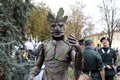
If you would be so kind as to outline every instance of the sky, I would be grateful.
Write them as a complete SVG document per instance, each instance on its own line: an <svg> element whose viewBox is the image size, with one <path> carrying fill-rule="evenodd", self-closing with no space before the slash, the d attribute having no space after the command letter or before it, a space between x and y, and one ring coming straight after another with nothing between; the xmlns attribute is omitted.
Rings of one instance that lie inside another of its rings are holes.
<svg viewBox="0 0 120 80"><path fill-rule="evenodd" d="M92 21L95 25L95 31L100 32L103 30L104 30L104 26L101 21L101 14L99 9L100 8L96 7L102 3L102 0L33 0L34 3L38 3L43 2L48 6L51 8L52 12L57 13L58 9L61 7L63 7L65 11L65 14L69 14L70 6L70 5L74 5L76 1L79 1L83 3L84 4L85 4L84 14L87 16L91 16L92 17ZM120 3L120 0L118 0L119 1Z"/></svg>

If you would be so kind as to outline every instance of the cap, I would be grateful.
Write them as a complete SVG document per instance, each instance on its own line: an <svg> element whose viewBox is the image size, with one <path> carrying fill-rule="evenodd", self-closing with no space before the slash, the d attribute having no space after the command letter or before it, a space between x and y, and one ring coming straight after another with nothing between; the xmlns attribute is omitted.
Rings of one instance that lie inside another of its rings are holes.
<svg viewBox="0 0 120 80"><path fill-rule="evenodd" d="M90 45L92 42L93 44L93 39L91 38L87 38L85 41L85 46Z"/></svg>

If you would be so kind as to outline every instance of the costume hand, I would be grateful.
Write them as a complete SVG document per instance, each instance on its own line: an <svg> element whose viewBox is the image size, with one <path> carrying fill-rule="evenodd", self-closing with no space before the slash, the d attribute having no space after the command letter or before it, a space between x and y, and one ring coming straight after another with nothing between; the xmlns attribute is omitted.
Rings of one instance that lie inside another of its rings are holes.
<svg viewBox="0 0 120 80"><path fill-rule="evenodd" d="M80 47L79 44L78 40L73 36L71 34L68 38L68 40L69 44L73 47Z"/></svg>
<svg viewBox="0 0 120 80"><path fill-rule="evenodd" d="M109 65L106 65L106 68L110 70L111 69L113 68Z"/></svg>

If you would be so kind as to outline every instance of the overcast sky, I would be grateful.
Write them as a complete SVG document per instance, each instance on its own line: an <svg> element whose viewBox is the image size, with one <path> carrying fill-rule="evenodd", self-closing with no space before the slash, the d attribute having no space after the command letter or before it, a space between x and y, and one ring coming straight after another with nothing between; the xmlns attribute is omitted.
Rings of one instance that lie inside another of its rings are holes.
<svg viewBox="0 0 120 80"><path fill-rule="evenodd" d="M76 1L80 1L84 4L86 5L84 11L85 15L87 16L91 16L94 24L95 24L95 27L97 31L99 30L103 30L103 26L101 22L100 23L101 15L99 9L97 6L98 4L99 6L102 1L103 0L32 0L36 3L44 2L47 6L49 6L51 8L52 12L57 13L58 9L61 7L63 7L65 11L65 14L68 14L70 9L70 5L74 5ZM120 0L116 0L119 1L120 3Z"/></svg>

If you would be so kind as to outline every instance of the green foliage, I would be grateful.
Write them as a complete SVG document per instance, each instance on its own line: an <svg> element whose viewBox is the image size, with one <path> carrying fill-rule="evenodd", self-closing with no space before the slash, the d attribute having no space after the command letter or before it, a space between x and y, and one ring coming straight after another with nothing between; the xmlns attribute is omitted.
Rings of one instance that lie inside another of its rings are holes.
<svg viewBox="0 0 120 80"><path fill-rule="evenodd" d="M69 79L67 80L75 80L74 73L74 69L70 67L68 69L68 77Z"/></svg>
<svg viewBox="0 0 120 80"><path fill-rule="evenodd" d="M77 39L81 39L83 34L82 32L84 28L84 26L86 23L88 19L88 16L87 18L83 12L83 8L84 10L85 5L83 4L79 1L80 2L76 2L75 5L71 5L71 11L70 9L71 13L69 16L69 18L66 24L66 36L68 36L72 34L73 36L74 34Z"/></svg>
<svg viewBox="0 0 120 80"><path fill-rule="evenodd" d="M38 36L38 38L41 42L42 41L46 39L50 38L50 32L49 27L50 29L49 24L50 23L48 23L46 15L48 14L49 9L44 3L40 3L37 7L36 5L35 8L30 12L30 16L29 21L30 25L28 35L31 35L32 33L33 38L37 38L35 37Z"/></svg>
<svg viewBox="0 0 120 80"><path fill-rule="evenodd" d="M11 72L13 68L15 68L17 73L16 74L19 78L23 80L21 76L20 78L21 74L23 77L23 73L19 72L21 71L23 71L21 70L26 71L22 69L22 68L26 69L23 67L18 66L19 64L16 57L16 59L13 59L12 55L13 55L14 52L15 54L15 49L14 45L15 46L21 47L19 46L22 45L24 46L22 41L25 37L27 22L28 13L30 10L32 6L30 2L30 0L25 0L25 2L22 1L24 0L1 0L0 3L0 67L2 71L5 75L5 76L4 80L15 80L17 79L13 79L11 75L12 75Z"/></svg>
<svg viewBox="0 0 120 80"><path fill-rule="evenodd" d="M109 46L111 47L113 40L113 36L115 32L115 31L119 30L120 26L120 18L118 17L120 14L120 10L119 12L120 8L115 4L117 4L117 0L109 0L111 1L107 0L102 0L102 4L98 6L102 15L101 19L102 19L105 25L106 26L104 30L107 34L108 38L110 39Z"/></svg>

